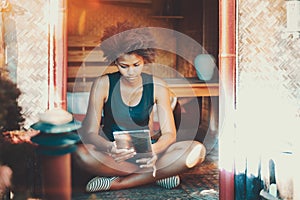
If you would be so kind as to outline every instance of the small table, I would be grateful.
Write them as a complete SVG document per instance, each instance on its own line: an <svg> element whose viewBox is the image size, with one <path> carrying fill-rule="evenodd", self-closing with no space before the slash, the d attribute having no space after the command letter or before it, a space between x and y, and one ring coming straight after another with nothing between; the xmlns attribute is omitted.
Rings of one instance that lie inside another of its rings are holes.
<svg viewBox="0 0 300 200"><path fill-rule="evenodd" d="M218 118L219 102L218 104L219 90L219 80L215 79L210 80L208 81L204 81L200 80L197 78L166 78L163 80L165 80L174 96L179 97L207 97L211 99L209 111L210 113L209 117L210 121L209 129L214 132L218 132L217 122Z"/></svg>
<svg viewBox="0 0 300 200"><path fill-rule="evenodd" d="M196 78L167 78L163 80L165 80L174 96L179 97L197 97L210 98L209 112L208 116L209 124L207 128L204 124L203 128L208 130L206 136L205 134L205 139L204 143L209 141L213 141L217 137L219 130L218 126L219 116L219 79L214 79L207 81L203 81ZM207 148L207 152L213 147L211 143ZM201 109L203 110L203 106Z"/></svg>
<svg viewBox="0 0 300 200"><path fill-rule="evenodd" d="M200 79L194 78L167 78L169 79L164 79L168 85L170 89L174 94L177 97L210 97L219 96L219 84L217 80L212 80L207 82L199 80Z"/></svg>

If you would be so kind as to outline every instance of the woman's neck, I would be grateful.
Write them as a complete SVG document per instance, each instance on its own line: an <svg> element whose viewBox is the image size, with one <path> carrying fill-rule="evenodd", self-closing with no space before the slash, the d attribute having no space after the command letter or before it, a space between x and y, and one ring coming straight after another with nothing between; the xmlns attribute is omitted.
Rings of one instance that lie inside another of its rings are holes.
<svg viewBox="0 0 300 200"><path fill-rule="evenodd" d="M140 86L142 83L142 77L140 74L139 78L134 81L129 81L125 79L127 78L121 77L121 84L125 86L126 87L131 87L135 88L136 87L140 87Z"/></svg>

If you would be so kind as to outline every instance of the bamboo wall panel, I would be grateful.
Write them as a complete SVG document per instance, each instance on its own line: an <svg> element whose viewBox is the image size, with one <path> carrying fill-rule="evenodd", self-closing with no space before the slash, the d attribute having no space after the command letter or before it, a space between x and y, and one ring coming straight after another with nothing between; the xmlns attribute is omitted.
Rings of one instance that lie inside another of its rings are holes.
<svg viewBox="0 0 300 200"><path fill-rule="evenodd" d="M47 26L46 5L48 1L40 0L11 0L12 10L9 12L5 13L4 19L5 27L5 42L7 47L8 61L8 65L7 67L10 73L10 78L15 81L22 92L19 103L23 110L23 113L26 118L25 126L28 126L37 120L39 113L45 111L47 107L48 91L47 87L48 73L48 49Z"/></svg>
<svg viewBox="0 0 300 200"><path fill-rule="evenodd" d="M237 123L238 141L236 142L238 147L236 163L238 163L237 169L248 173L247 177L251 177L259 178L260 175L268 183L268 160L272 158L278 164L276 173L287 180L293 176L292 159L285 159L286 166L290 166L288 170L279 165L282 154L285 151L293 153L292 149L298 145L295 139L299 133L300 103L299 105L300 93L300 85L299 81L300 67L300 39L282 38L286 25L286 5L284 0L238 0L238 42L237 113ZM251 199L256 192L258 184L252 186L252 191L246 190L241 199ZM289 195L292 195L290 182L285 182L285 185L289 186ZM285 174L280 175L279 170L283 170ZM280 184L278 180L277 187Z"/></svg>

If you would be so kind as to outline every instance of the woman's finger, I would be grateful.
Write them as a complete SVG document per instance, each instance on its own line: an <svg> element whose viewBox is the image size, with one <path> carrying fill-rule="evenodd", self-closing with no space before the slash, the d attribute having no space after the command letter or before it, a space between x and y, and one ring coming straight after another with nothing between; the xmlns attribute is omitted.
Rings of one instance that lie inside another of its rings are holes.
<svg viewBox="0 0 300 200"><path fill-rule="evenodd" d="M156 154L154 154L151 159L150 162L156 162L158 158Z"/></svg>
<svg viewBox="0 0 300 200"><path fill-rule="evenodd" d="M127 153L131 153L136 151L132 148L130 149L119 149L115 147L113 147L110 152L111 153L116 154Z"/></svg>
<svg viewBox="0 0 300 200"><path fill-rule="evenodd" d="M155 165L153 165L153 171L152 176L155 177L156 177L156 172L157 170Z"/></svg>
<svg viewBox="0 0 300 200"><path fill-rule="evenodd" d="M154 155L150 158L142 158L137 160L136 163L147 163L145 164L150 165L152 163L156 163L157 159L157 157L158 156Z"/></svg>
<svg viewBox="0 0 300 200"><path fill-rule="evenodd" d="M134 149L115 149L111 151L113 152L112 153L111 155L114 159L117 162L121 162L133 157L136 155L136 151L135 153Z"/></svg>
<svg viewBox="0 0 300 200"><path fill-rule="evenodd" d="M137 154L134 152L132 153L123 155L119 155L113 159L117 162L121 162L126 160L135 156Z"/></svg>
<svg viewBox="0 0 300 200"><path fill-rule="evenodd" d="M148 163L149 160L151 160L151 158L142 158L137 160L136 159L136 163Z"/></svg>
<svg viewBox="0 0 300 200"><path fill-rule="evenodd" d="M146 162L144 162L146 163L139 166L142 168L150 168L154 166L155 166L156 160L151 159Z"/></svg>

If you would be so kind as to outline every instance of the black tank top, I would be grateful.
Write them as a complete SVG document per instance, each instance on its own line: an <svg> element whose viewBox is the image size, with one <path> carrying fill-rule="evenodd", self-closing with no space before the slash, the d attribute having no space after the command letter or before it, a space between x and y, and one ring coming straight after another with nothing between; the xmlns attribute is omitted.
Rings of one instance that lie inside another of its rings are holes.
<svg viewBox="0 0 300 200"><path fill-rule="evenodd" d="M120 81L121 75L118 71L117 73L108 74L109 80L109 95L107 101L104 106L103 131L107 137L110 141L114 141L113 131L128 130L135 130L148 129L149 120L149 116L152 110L154 104L153 85L153 79L152 75L142 73L142 78L143 88L142 97L139 103L135 106L129 106L124 103L121 96L120 85Z"/></svg>

